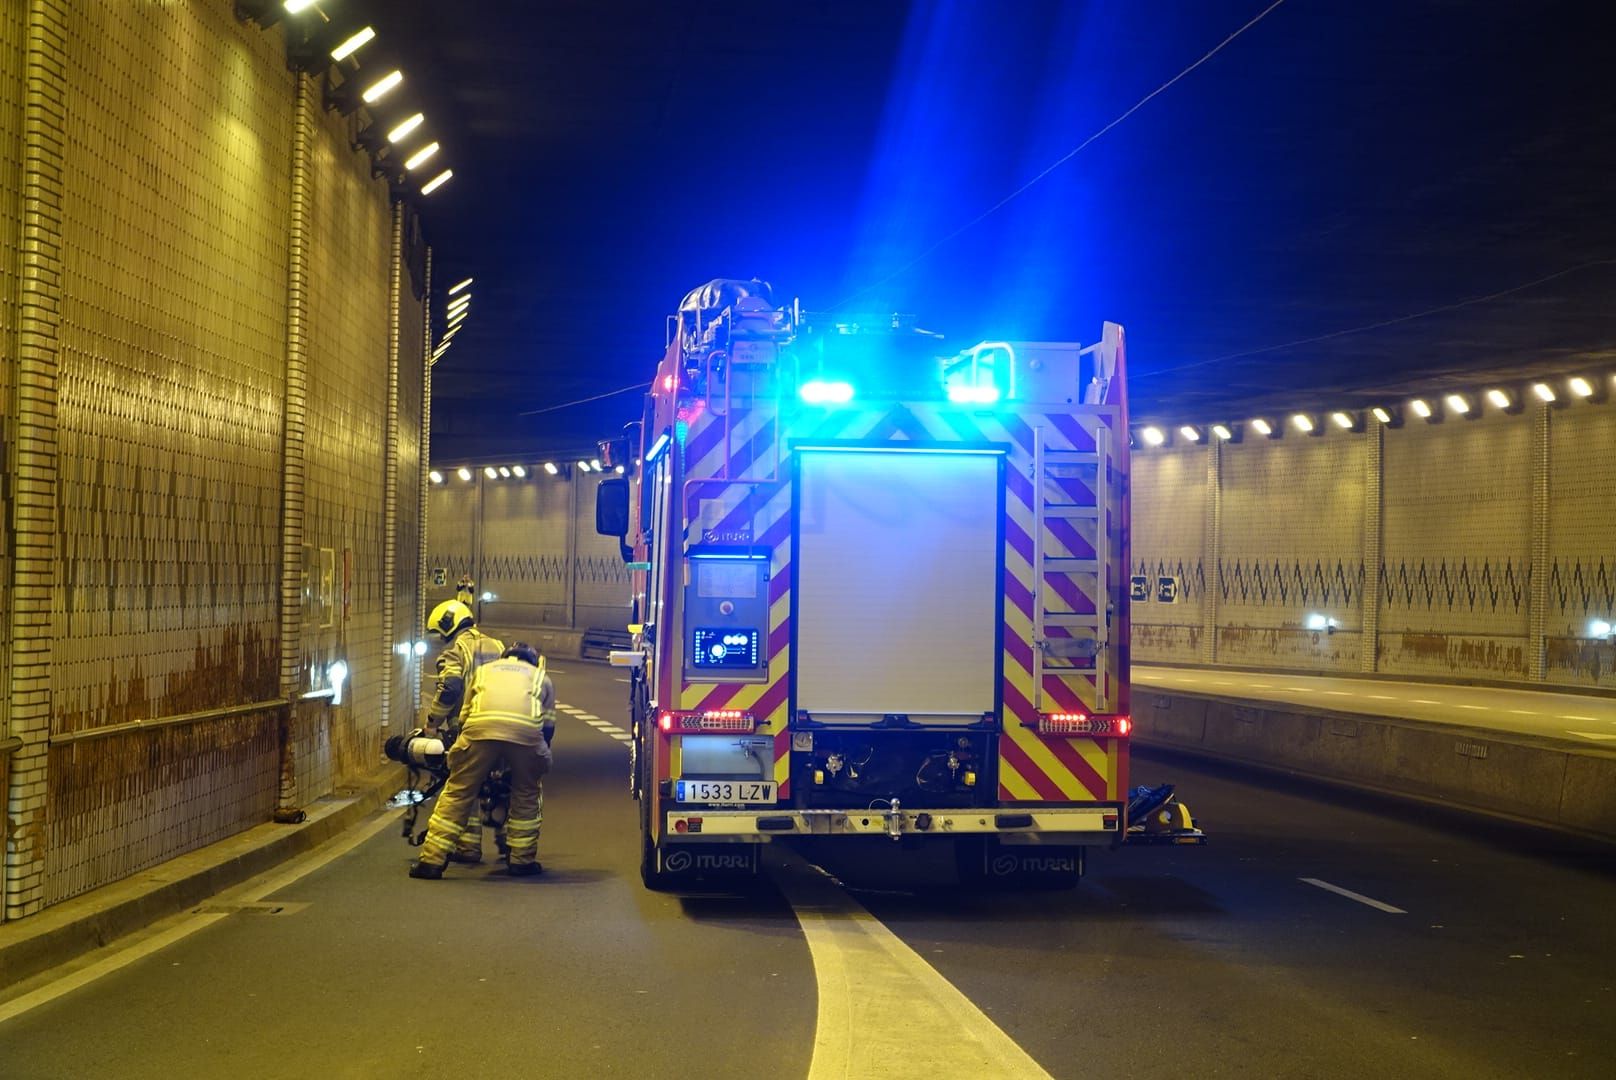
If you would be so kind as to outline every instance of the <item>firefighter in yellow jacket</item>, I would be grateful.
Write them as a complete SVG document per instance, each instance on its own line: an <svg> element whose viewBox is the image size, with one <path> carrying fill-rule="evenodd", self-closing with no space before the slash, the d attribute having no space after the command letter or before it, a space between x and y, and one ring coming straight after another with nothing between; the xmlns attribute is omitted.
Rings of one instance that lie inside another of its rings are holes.
<svg viewBox="0 0 1616 1080"><path fill-rule="evenodd" d="M449 745L454 742L460 730L467 691L481 666L500 657L504 649L501 641L481 631L469 606L457 600L448 600L437 605L427 619L427 634L441 637L447 643L437 659L437 681L433 699L429 705L425 727L429 734L441 736ZM477 863L482 859L482 822L474 804L456 840L451 857L456 862Z"/></svg>
<svg viewBox="0 0 1616 1080"><path fill-rule="evenodd" d="M490 771L503 762L510 784L510 807L506 827L511 876L528 876L542 872L536 854L542 815L542 777L550 769L551 755L546 734L555 724L555 694L542 658L533 647L521 642L511 645L499 660L483 664L476 673L462 728L448 754L450 775L431 817L419 860L410 869L411 877L440 879L468 814L475 807L479 790Z"/></svg>

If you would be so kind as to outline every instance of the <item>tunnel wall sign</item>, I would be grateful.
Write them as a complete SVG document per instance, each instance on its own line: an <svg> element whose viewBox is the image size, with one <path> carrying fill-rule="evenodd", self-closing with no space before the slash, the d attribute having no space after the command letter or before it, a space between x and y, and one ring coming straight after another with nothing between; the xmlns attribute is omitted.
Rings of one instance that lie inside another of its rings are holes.
<svg viewBox="0 0 1616 1080"><path fill-rule="evenodd" d="M1181 580L1175 576L1158 576L1156 584L1156 601L1165 604L1178 604L1181 593Z"/></svg>
<svg viewBox="0 0 1616 1080"><path fill-rule="evenodd" d="M1130 586L1131 600L1136 603L1144 603L1150 601L1150 587L1149 578L1144 575L1133 575L1130 579Z"/></svg>

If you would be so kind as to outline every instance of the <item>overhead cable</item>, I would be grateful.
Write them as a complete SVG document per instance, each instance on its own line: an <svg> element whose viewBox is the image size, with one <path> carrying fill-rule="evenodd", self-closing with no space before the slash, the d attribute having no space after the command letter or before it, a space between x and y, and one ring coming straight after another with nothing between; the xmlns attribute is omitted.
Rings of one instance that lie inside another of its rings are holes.
<svg viewBox="0 0 1616 1080"><path fill-rule="evenodd" d="M998 211L1044 179L1089 146L1122 123L1149 102L1205 63L1287 1L1273 0L1268 7L1226 37L1223 41L1098 130L992 206L925 249L908 262L881 279L855 291L828 309L833 311L904 274L944 246Z"/></svg>

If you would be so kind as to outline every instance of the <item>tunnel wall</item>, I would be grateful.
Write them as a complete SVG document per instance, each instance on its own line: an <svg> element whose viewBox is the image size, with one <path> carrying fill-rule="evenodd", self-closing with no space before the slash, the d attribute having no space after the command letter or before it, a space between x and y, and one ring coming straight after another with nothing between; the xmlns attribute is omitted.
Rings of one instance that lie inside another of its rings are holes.
<svg viewBox="0 0 1616 1080"><path fill-rule="evenodd" d="M282 35L236 21L231 0L201 0L183 5L85 4L35 0L0 12L0 328L6 486L4 719L7 801L5 915L16 918L290 811L377 762L388 694L411 697L413 672L394 646L411 638L418 615L419 471L424 382L424 244L350 142L352 121L319 110L319 86L287 69ZM338 658L351 670L340 700L328 676ZM305 168L293 169L300 122L307 127ZM389 505L407 522L387 528Z"/></svg>
<svg viewBox="0 0 1616 1080"><path fill-rule="evenodd" d="M629 619L629 582L615 538L599 536L594 529L595 495L599 477L563 461L561 475L550 477L537 462L526 462L527 478L488 479L475 467L470 481L460 480L452 463L440 467L445 483L431 486L428 503L428 564L442 573L443 586L428 582L428 604L453 597L460 574L472 575L479 594L491 593L495 599L481 602L482 618L488 626L512 633L544 629L587 630L595 627L622 631Z"/></svg>
<svg viewBox="0 0 1616 1080"><path fill-rule="evenodd" d="M1517 414L1487 408L1477 420L1450 415L1437 424L1410 417L1404 426L1304 435L1290 427L1276 440L1246 430L1240 443L1205 445L1179 441L1133 455L1133 572L1151 582L1150 599L1132 604L1135 659L1148 662L1616 688L1616 646L1587 636L1590 619L1616 617L1616 412L1610 405L1575 403L1552 407L1533 401ZM1183 601L1159 603L1155 582L1162 575L1182 578ZM1333 632L1307 629L1310 613L1337 621Z"/></svg>

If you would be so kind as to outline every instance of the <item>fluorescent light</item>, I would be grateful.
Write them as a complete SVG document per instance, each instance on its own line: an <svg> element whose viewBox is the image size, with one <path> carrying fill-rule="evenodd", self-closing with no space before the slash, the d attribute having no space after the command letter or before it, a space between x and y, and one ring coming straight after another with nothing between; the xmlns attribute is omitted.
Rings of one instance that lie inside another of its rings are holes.
<svg viewBox="0 0 1616 1080"><path fill-rule="evenodd" d="M462 467L457 470L457 474L460 479L467 482L472 481L473 475L469 469L465 467Z"/></svg>
<svg viewBox="0 0 1616 1080"><path fill-rule="evenodd" d="M440 144L435 141L419 149L404 162L406 170L413 170L434 156L440 150Z"/></svg>
<svg viewBox="0 0 1616 1080"><path fill-rule="evenodd" d="M511 473L517 478L525 478L527 474L526 468L520 465L511 466Z"/></svg>
<svg viewBox="0 0 1616 1080"><path fill-rule="evenodd" d="M1583 377L1577 376L1570 379L1568 384L1573 394L1581 398L1587 398L1592 396L1594 392L1592 385Z"/></svg>
<svg viewBox="0 0 1616 1080"><path fill-rule="evenodd" d="M1449 408L1461 415L1467 414L1471 407L1469 401L1461 394L1454 393L1446 396L1445 400Z"/></svg>
<svg viewBox="0 0 1616 1080"><path fill-rule="evenodd" d="M1263 436L1271 436L1274 430L1272 426L1267 420L1260 418L1256 418L1251 421L1253 429Z"/></svg>
<svg viewBox="0 0 1616 1080"><path fill-rule="evenodd" d="M469 276L450 288L447 295L454 295L469 287L475 279Z"/></svg>
<svg viewBox="0 0 1616 1080"><path fill-rule="evenodd" d="M442 484L444 481L444 475L439 471L434 469L429 472L429 479L434 484Z"/></svg>
<svg viewBox="0 0 1616 1080"><path fill-rule="evenodd" d="M590 470L590 465L588 461L584 460L577 461L578 468L587 474Z"/></svg>
<svg viewBox="0 0 1616 1080"><path fill-rule="evenodd" d="M446 310L451 312L469 304L473 294L468 293L449 301L446 305Z"/></svg>
<svg viewBox="0 0 1616 1080"><path fill-rule="evenodd" d="M498 469L498 473L501 478L510 478L512 475L511 470L506 466L500 466Z"/></svg>
<svg viewBox="0 0 1616 1080"><path fill-rule="evenodd" d="M1491 389L1487 391L1487 396L1490 402L1500 409L1507 409L1511 407L1513 403L1511 396L1503 390L1497 389Z"/></svg>
<svg viewBox="0 0 1616 1080"><path fill-rule="evenodd" d="M1603 638L1611 636L1613 629L1612 624L1609 620L1598 618L1590 620L1589 627L1590 637Z"/></svg>
<svg viewBox="0 0 1616 1080"><path fill-rule="evenodd" d="M1532 390L1540 400L1546 403L1553 403L1556 399L1556 394L1552 387L1545 383L1540 382L1533 385Z"/></svg>
<svg viewBox="0 0 1616 1080"><path fill-rule="evenodd" d="M1376 420L1382 424L1391 424L1393 419L1392 415L1386 408L1376 406L1371 411Z"/></svg>
<svg viewBox="0 0 1616 1080"><path fill-rule="evenodd" d="M1299 413L1292 416L1292 423L1296 428L1304 433L1311 433L1315 426L1313 420L1308 415Z"/></svg>
<svg viewBox="0 0 1616 1080"><path fill-rule="evenodd" d="M408 136L424 123L424 114L419 112L402 121L387 133L387 139L389 143L397 143Z"/></svg>
<svg viewBox="0 0 1616 1080"><path fill-rule="evenodd" d="M403 81L403 76L401 71L395 69L365 90L361 96L363 101L368 104L373 104L395 88Z"/></svg>
<svg viewBox="0 0 1616 1080"><path fill-rule="evenodd" d="M1350 430L1354 425L1355 421L1352 415L1344 411L1338 411L1331 412L1331 420L1340 428L1344 430Z"/></svg>
<svg viewBox="0 0 1616 1080"><path fill-rule="evenodd" d="M1228 426L1221 424L1214 424L1211 429L1214 435L1219 439L1223 441L1230 441L1233 437L1233 432Z"/></svg>
<svg viewBox="0 0 1616 1080"><path fill-rule="evenodd" d="M552 462L546 462L543 467L545 472L549 475L558 475L559 471L558 467Z"/></svg>
<svg viewBox="0 0 1616 1080"><path fill-rule="evenodd" d="M289 14L298 14L313 6L318 0L284 0L283 5L284 10Z"/></svg>
<svg viewBox="0 0 1616 1080"><path fill-rule="evenodd" d="M1149 446L1156 447L1163 445L1166 440L1166 435L1161 429L1153 426L1146 426L1140 430L1141 437Z"/></svg>
<svg viewBox="0 0 1616 1080"><path fill-rule="evenodd" d="M422 187L420 193L423 195L428 195L439 188L453 176L452 170L445 170Z"/></svg>
<svg viewBox="0 0 1616 1080"><path fill-rule="evenodd" d="M596 472L600 472L602 468L601 462L597 459L591 459L590 464L591 468Z"/></svg>
<svg viewBox="0 0 1616 1080"><path fill-rule="evenodd" d="M493 466L486 466L483 471L485 477L489 479L498 479L498 472Z"/></svg>
<svg viewBox="0 0 1616 1080"><path fill-rule="evenodd" d="M1183 425L1179 430L1184 437L1191 442L1199 442L1201 439L1201 433L1199 429L1192 425Z"/></svg>
<svg viewBox="0 0 1616 1080"><path fill-rule="evenodd" d="M1328 629L1329 624L1329 619L1325 615L1318 613L1311 613L1306 616L1304 625L1306 629L1315 631Z"/></svg>
<svg viewBox="0 0 1616 1080"><path fill-rule="evenodd" d="M1409 404L1413 410L1419 417L1428 419L1433 415L1432 408L1425 400L1416 398Z"/></svg>
<svg viewBox="0 0 1616 1080"><path fill-rule="evenodd" d="M447 315L445 323L447 329L457 328L459 324L467 317L468 311L463 308Z"/></svg>
<svg viewBox="0 0 1616 1080"><path fill-rule="evenodd" d="M625 473L625 465L620 464L615 467L615 474L621 475Z"/></svg>
<svg viewBox="0 0 1616 1080"><path fill-rule="evenodd" d="M354 54L360 48L375 38L376 34L373 28L366 26L355 33L331 50L330 57L333 61L339 62Z"/></svg>

